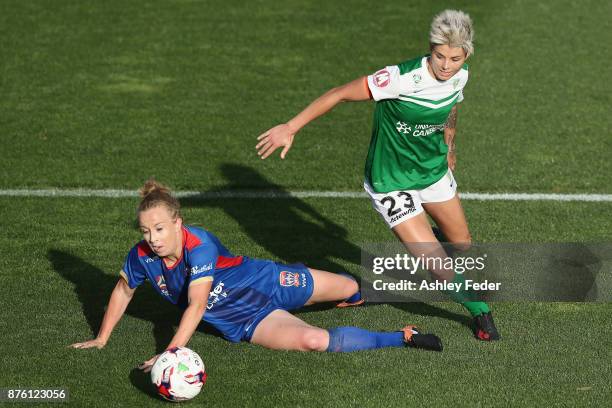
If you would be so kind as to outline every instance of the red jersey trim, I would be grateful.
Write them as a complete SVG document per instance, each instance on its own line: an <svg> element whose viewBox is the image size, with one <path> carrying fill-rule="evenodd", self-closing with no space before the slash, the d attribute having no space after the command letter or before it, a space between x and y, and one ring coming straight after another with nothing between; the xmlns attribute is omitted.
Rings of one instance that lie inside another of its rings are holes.
<svg viewBox="0 0 612 408"><path fill-rule="evenodd" d="M142 240L144 241L139 242L137 246L138 256L140 257L144 256L148 256L151 257L155 255L154 253L146 242L146 241Z"/></svg>
<svg viewBox="0 0 612 408"><path fill-rule="evenodd" d="M183 226L183 250L179 259L171 265L167 265L164 258L164 263L169 270L175 269L174 268L179 265L183 258L185 249L191 250L197 246L203 244L199 237L191 233ZM228 257L219 255L216 263L215 268L224 268L236 266L241 264L243 260L243 256L233 257ZM150 252L150 249L146 243L145 244Z"/></svg>
<svg viewBox="0 0 612 408"><path fill-rule="evenodd" d="M239 265L243 262L243 258L242 256L234 257L227 257L219 255L217 260L216 267L217 268L225 268Z"/></svg>
<svg viewBox="0 0 612 408"><path fill-rule="evenodd" d="M370 89L368 84L368 80L367 76L363 78L366 80L364 81L365 87L368 93L369 97L369 99L373 99L373 96Z"/></svg>
<svg viewBox="0 0 612 408"><path fill-rule="evenodd" d="M194 234L190 233L184 226L183 228L183 247L186 248L191 251L194 248L202 243L202 241Z"/></svg>
<svg viewBox="0 0 612 408"><path fill-rule="evenodd" d="M183 258L185 249L192 250L196 246L200 244L201 242L198 237L192 234L183 226L182 228L183 232L183 238L181 256L173 264L169 265L164 257L163 261L168 270L172 270L178 265L179 265Z"/></svg>

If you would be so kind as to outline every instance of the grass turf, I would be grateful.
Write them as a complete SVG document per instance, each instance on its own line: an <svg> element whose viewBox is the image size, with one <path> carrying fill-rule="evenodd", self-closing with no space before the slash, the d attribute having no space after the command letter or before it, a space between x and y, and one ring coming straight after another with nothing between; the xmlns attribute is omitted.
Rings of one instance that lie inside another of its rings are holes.
<svg viewBox="0 0 612 408"><path fill-rule="evenodd" d="M504 340L490 345L471 339L465 313L454 303L373 305L349 310L322 308L307 309L297 314L309 323L323 327L355 325L374 330L394 330L413 323L442 336L446 347L443 354L397 349L338 355L271 351L247 344L231 344L210 334L197 333L189 345L203 356L210 376L199 403L227 406L347 406L405 406L407 402L431 405L476 406L527 406L543 404L600 405L609 402L610 321L612 310L609 304L543 303L502 303L493 305ZM104 308L126 252L139 237L130 220L136 200L2 198L1 245L10 255L2 269L3 291L2 348L9 351L1 363L0 388L18 385L34 387L68 386L74 405L142 404L155 403L146 377L133 367L166 346L181 315L171 306L164 304L146 284L139 290L105 350L67 350L66 345L92 337L99 327ZM278 200L286 205L270 207L269 200L184 202L187 222L204 225L217 234L233 252L291 262L301 259L316 267L360 273L358 243L374 239L383 242L391 239L391 234L371 210L367 199ZM610 241L609 231L602 228L612 204L563 203L561 211L555 211L556 203L519 203L531 229L514 230L512 211L518 204L465 202L466 210L481 241L499 240L537 242L547 239L551 224L558 229L560 239L575 240L575 225L566 222L568 212L588 215L582 239L586 241ZM248 218L265 215L282 221L251 229ZM292 208L308 208L320 221L292 213ZM484 228L491 213L498 213L496 228ZM279 239L295 241L295 246L278 244ZM351 226L344 234L340 225Z"/></svg>
<svg viewBox="0 0 612 408"><path fill-rule="evenodd" d="M457 176L462 191L555 192L609 193L606 174L610 174L610 82L604 80L600 62L610 60L610 48L600 45L609 32L612 3L604 1L473 2L453 1L440 5L422 1L375 4L368 2L169 1L88 3L4 0L0 5L0 105L0 188L56 187L135 188L152 174L176 188L207 190L245 188L308 190L359 190L371 123L372 103L346 104L304 129L286 160L260 161L253 151L257 134L286 119L326 89L425 52L430 17L447 6L466 9L476 21L476 54L469 60L471 77L459 115ZM388 331L413 322L442 336L447 352L436 354L401 349L338 355L274 352L244 344L232 345L216 337L198 333L189 344L203 356L211 376L199 403L224 406L404 406L416 403L435 406L527 406L538 405L597 406L610 404L610 304L501 303L493 306L505 340L496 344L481 344L470 338L462 309L452 303L375 305L353 310L307 310L299 316L322 327L351 324ZM74 351L64 346L95 334L126 250L139 238L132 226L134 200L0 198L0 242L3 252L0 334L0 388L68 386L73 406L162 404L150 395L147 380L133 368L167 344L179 314L169 305L163 305L149 288L141 288L106 350ZM365 200L184 201L187 220L207 226L234 252L358 273L359 243L391 241L390 234ZM476 242L519 242L610 241L609 204L468 202L464 203Z"/></svg>
<svg viewBox="0 0 612 408"><path fill-rule="evenodd" d="M292 189L359 190L371 127L372 103L347 104L302 130L287 162L276 160L261 162L254 153L255 136L276 124L288 119L325 90L381 68L427 52L427 33L431 16L444 7L465 8L475 19L476 53L469 61L471 77L458 118L459 171L464 191L513 191L580 192L601 191L612 168L607 156L611 149L609 108L611 89L598 64L612 58L610 47L600 46L610 29L611 2L604 1L569 1L449 2L442 6L425 1L394 2L373 6L366 1L330 2L302 2L173 1L80 3L72 1L4 1L0 4L1 61L0 141L4 151L0 183L3 187L42 187L50 186L135 188L151 173L178 187L207 189L228 183L225 164L239 163L259 170L261 178L246 174L238 182L245 187L261 187L265 180ZM165 158L189 165L168 167ZM482 160L483 152L496 160Z"/></svg>

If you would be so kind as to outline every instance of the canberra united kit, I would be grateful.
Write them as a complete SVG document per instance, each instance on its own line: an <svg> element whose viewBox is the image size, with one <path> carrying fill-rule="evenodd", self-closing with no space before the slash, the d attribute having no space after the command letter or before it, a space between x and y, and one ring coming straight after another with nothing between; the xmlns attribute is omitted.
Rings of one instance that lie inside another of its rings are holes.
<svg viewBox="0 0 612 408"><path fill-rule="evenodd" d="M302 307L311 296L314 288L312 276L303 264L286 265L270 261L232 255L213 234L201 228L190 226L183 226L183 255L174 265L169 267L151 250L146 241L142 241L131 249L126 259L121 275L127 282L130 288L137 288L146 278L162 297L183 309L188 306L188 286L208 281L213 282L203 320L213 326L222 333L225 338L233 342L249 341L258 323L275 309L292 310Z"/></svg>
<svg viewBox="0 0 612 408"><path fill-rule="evenodd" d="M427 67L427 55L392 66L388 66L367 77L369 91L376 102L372 135L365 167L365 188L372 198L374 205L391 227L406 217L414 216L423 210L419 207L422 202L434 202L450 200L454 195L457 186L448 168L447 158L448 148L444 140L444 127L452 107L463 100L463 91L468 79L467 64L463 66L454 76L445 81L439 81L430 74ZM426 191L423 198L417 193L435 185L440 181L443 185L435 186L435 191Z"/></svg>

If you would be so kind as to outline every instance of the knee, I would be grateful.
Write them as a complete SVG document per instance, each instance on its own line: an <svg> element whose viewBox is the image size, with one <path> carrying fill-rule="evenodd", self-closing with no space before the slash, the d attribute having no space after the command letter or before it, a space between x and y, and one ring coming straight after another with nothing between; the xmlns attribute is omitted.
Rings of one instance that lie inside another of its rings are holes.
<svg viewBox="0 0 612 408"><path fill-rule="evenodd" d="M347 283L344 285L343 290L343 294L342 298L346 299L352 296L359 291L359 286L356 280L347 277Z"/></svg>
<svg viewBox="0 0 612 408"><path fill-rule="evenodd" d="M317 328L311 328L313 329L308 329L303 332L300 339L300 350L305 351L324 351L327 349L329 342L329 333L325 330Z"/></svg>
<svg viewBox="0 0 612 408"><path fill-rule="evenodd" d="M472 238L470 233L468 232L467 234L460 237L458 237L454 238L451 242L455 250L462 252L462 251L466 251L470 249L472 245Z"/></svg>

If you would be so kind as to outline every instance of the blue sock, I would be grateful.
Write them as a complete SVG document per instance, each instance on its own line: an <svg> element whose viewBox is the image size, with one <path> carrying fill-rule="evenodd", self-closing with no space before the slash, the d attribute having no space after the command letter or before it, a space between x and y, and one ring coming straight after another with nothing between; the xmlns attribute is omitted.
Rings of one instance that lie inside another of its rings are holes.
<svg viewBox="0 0 612 408"><path fill-rule="evenodd" d="M336 327L328 330L330 336L329 345L326 352L347 352L388 347L402 347L405 345L403 332L373 332L356 327Z"/></svg>
<svg viewBox="0 0 612 408"><path fill-rule="evenodd" d="M358 290L355 294L345 300L345 302L350 303L354 303L360 300L361 300L361 292ZM354 281L356 281L354 277L346 273L340 273L339 275L345 276L346 277Z"/></svg>

